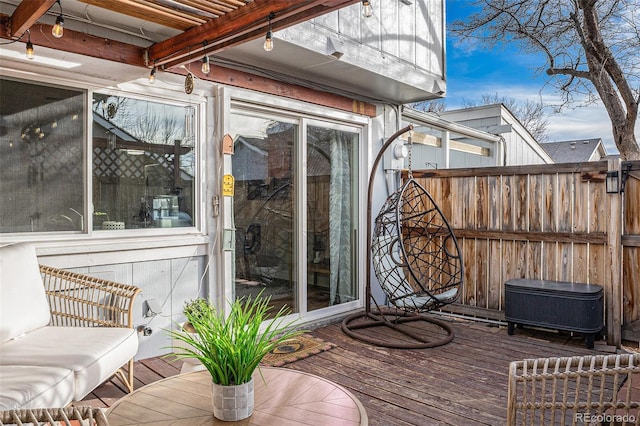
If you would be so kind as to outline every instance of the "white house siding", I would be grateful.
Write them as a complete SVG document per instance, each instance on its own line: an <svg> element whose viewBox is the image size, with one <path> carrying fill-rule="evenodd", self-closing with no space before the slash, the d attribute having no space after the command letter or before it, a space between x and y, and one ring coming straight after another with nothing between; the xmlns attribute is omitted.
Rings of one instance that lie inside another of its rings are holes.
<svg viewBox="0 0 640 426"><path fill-rule="evenodd" d="M205 244L180 246L187 243L186 239L173 240L174 247L162 247L157 243L140 243L135 246L127 245L117 241L85 244L81 249L70 243L62 243L39 245L38 254L40 263L90 275L103 279L135 285L142 290L136 299L133 309L133 326L149 327L152 331L152 335L138 334L140 344L136 359L148 358L166 352L165 348L171 345L171 340L164 330L172 328L173 321L183 320L182 310L185 302L205 293L207 282L203 280L207 259L207 249ZM155 316L145 317L145 302L150 299L156 299L160 304L162 312Z"/></svg>
<svg viewBox="0 0 640 426"><path fill-rule="evenodd" d="M407 4L399 0L373 1L374 15L369 18L362 18L359 3L275 33L277 46L287 45L297 47L297 50L287 50L286 53L296 52L288 71L304 79L334 86L348 92L353 92L381 100L392 100L396 103L408 103L415 100L441 97L446 92L445 63L445 51L444 0L420 0ZM331 56L333 46L338 47L341 57ZM283 58L277 58L282 66L276 68L282 72Z"/></svg>
<svg viewBox="0 0 640 426"><path fill-rule="evenodd" d="M531 135L503 104L499 104L469 108L444 112L439 114L443 118L473 128L502 136L504 140L504 148L505 152L503 161L497 164L502 165L546 164L554 162Z"/></svg>

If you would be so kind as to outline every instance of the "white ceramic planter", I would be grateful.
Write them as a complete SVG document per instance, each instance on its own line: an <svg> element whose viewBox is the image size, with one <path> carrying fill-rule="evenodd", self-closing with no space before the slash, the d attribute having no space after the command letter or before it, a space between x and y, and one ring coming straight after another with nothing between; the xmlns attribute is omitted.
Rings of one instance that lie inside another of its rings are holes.
<svg viewBox="0 0 640 426"><path fill-rule="evenodd" d="M214 417L220 420L227 421L237 421L247 418L252 415L254 407L254 381L253 378L248 382L240 385L224 386L213 383L212 387L213 405Z"/></svg>

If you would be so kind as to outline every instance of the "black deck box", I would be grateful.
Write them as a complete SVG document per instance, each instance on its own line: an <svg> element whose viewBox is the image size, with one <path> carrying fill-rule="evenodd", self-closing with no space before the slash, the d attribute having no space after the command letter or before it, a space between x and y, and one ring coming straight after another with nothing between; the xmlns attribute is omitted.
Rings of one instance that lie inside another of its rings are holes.
<svg viewBox="0 0 640 426"><path fill-rule="evenodd" d="M508 325L508 334L513 335L515 325L528 325L585 333L586 347L593 348L595 337L603 330L603 288L598 285L542 280L520 279L512 279L505 282L505 315Z"/></svg>

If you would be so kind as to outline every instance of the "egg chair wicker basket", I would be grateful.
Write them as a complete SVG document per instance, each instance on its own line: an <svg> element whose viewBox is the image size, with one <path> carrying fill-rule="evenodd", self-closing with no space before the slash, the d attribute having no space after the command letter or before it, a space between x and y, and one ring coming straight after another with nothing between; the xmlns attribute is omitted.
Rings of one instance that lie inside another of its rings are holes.
<svg viewBox="0 0 640 426"><path fill-rule="evenodd" d="M461 253L454 233L443 213L429 193L413 178L410 165L408 179L393 193L388 197L374 221L373 233L369 221L367 232L368 254L370 258L367 264L366 306L364 312L353 314L344 319L342 325L343 331L352 337L380 346L399 348L425 348L439 346L450 342L455 334L449 324L427 313L455 301L459 296L464 274ZM381 306L372 295L370 280L371 276L371 264L380 286L386 298L386 304ZM372 184L374 173L380 158L388 146L401 134L410 130L410 126L393 135L382 148L374 164L370 180L368 206L370 215ZM423 334L418 327L409 327L407 323L416 321L428 322L440 331ZM387 326L399 333L397 339L390 338L388 333L381 334L365 331L371 327Z"/></svg>

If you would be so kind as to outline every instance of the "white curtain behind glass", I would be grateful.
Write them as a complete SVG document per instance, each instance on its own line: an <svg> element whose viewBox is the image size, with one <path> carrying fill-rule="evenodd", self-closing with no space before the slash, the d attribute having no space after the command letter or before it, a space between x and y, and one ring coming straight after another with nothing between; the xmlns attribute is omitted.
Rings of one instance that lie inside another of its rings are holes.
<svg viewBox="0 0 640 426"><path fill-rule="evenodd" d="M352 246L351 235L353 215L352 205L353 197L352 193L351 143L352 135L338 131L333 131L330 143L331 173L329 201L330 239L330 304L343 303L354 298L352 282Z"/></svg>

